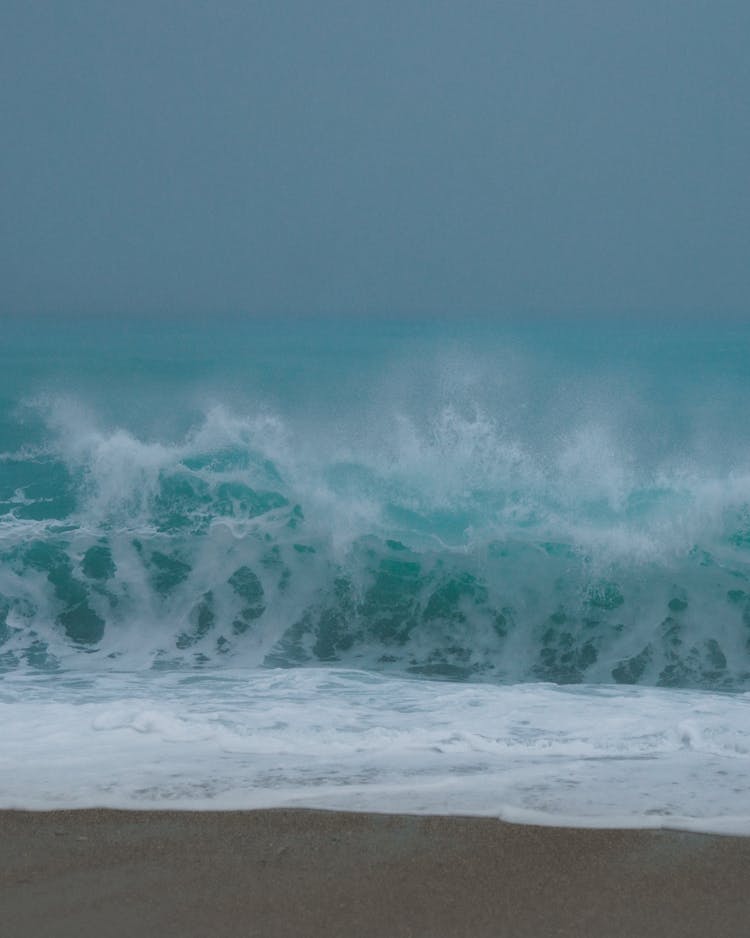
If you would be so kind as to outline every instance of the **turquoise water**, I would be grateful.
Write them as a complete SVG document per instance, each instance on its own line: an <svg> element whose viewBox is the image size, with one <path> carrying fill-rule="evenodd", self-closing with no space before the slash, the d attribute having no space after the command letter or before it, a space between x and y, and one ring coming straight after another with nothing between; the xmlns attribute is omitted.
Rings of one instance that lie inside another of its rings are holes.
<svg viewBox="0 0 750 938"><path fill-rule="evenodd" d="M139 322L5 321L0 349L0 664L5 671L343 666L432 677L490 682L620 683L735 691L750 688L750 331L735 326L543 324L222 320L213 323Z"/></svg>

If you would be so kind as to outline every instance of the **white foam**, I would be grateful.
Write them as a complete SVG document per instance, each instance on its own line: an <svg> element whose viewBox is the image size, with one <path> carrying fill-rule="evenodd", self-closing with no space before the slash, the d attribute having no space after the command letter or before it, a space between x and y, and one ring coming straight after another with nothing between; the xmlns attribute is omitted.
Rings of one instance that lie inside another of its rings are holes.
<svg viewBox="0 0 750 938"><path fill-rule="evenodd" d="M401 679L333 668L195 673L165 672L37 675L12 673L0 682L0 719L4 728L0 757L0 807L38 808L93 806L204 809L291 806L419 813L490 815L516 821L577 826L658 827L750 834L750 696L603 686L562 687L534 684L507 686L467 685Z"/></svg>

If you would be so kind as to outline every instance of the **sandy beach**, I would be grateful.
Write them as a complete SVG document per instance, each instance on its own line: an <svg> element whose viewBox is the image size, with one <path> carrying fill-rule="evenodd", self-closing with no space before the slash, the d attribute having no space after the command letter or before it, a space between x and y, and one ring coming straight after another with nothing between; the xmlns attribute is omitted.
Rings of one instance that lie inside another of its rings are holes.
<svg viewBox="0 0 750 938"><path fill-rule="evenodd" d="M634 936L737 938L747 935L750 916L750 839L656 831L606 831L520 826L482 818L393 816L295 810L240 812L149 812L86 810L45 812L0 811L0 905L5 938L124 936L259 936L383 936L387 938L511 936L537 938L548 936Z"/></svg>

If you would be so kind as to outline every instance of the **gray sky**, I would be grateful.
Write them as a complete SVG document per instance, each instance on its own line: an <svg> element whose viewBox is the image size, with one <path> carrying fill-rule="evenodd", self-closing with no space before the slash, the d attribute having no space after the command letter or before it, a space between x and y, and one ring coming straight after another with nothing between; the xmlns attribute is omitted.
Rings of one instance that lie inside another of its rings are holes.
<svg viewBox="0 0 750 938"><path fill-rule="evenodd" d="M0 15L0 313L199 314L217 313L450 314L749 314L750 304L750 5L747 1L471 0L256 0L2 0Z"/></svg>

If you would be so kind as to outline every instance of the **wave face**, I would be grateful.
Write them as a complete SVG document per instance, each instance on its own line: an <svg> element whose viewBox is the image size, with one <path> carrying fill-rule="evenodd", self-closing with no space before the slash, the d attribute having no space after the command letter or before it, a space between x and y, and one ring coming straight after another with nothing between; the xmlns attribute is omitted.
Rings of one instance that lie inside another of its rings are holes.
<svg viewBox="0 0 750 938"><path fill-rule="evenodd" d="M343 665L462 680L618 683L733 690L750 688L750 465L748 447L750 340L746 332L654 334L602 328L499 330L478 326L225 323L219 327L184 326L178 341L147 328L38 323L32 332L11 329L0 387L0 662L5 670L21 669Z"/></svg>

